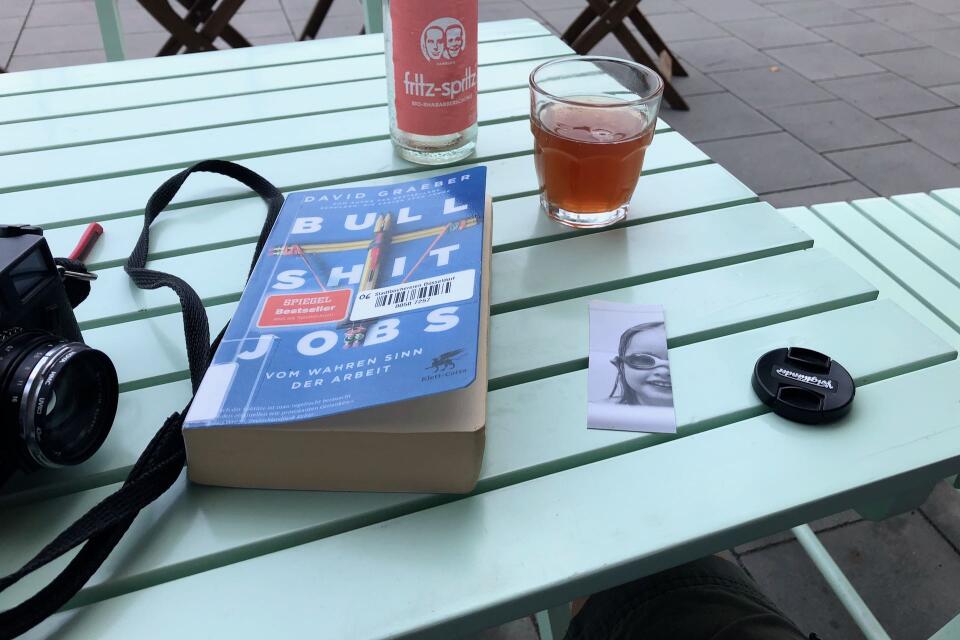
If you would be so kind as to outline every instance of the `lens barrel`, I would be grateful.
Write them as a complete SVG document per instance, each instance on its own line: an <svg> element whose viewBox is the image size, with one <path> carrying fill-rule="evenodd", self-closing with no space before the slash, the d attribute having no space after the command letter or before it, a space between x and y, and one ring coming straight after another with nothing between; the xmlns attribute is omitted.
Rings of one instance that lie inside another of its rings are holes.
<svg viewBox="0 0 960 640"><path fill-rule="evenodd" d="M94 454L108 435L116 413L119 389L116 371L110 359L103 353L80 342L71 342L49 333L11 328L0 331L0 428L8 432L0 434L0 440L18 450L17 460L23 468L54 467L79 464Z"/></svg>

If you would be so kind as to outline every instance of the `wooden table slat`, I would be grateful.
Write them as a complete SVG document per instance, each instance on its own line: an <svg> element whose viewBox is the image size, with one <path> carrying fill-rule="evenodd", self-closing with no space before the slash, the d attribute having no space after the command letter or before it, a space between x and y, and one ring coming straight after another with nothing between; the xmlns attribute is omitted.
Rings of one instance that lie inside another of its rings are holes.
<svg viewBox="0 0 960 640"><path fill-rule="evenodd" d="M91 87L61 92L53 91L0 98L0 123L25 121L195 101L195 109L204 109L206 99L336 83L349 83L360 80L380 79L383 83L385 64L383 54L342 60L329 60L286 66L239 70L207 75L145 80L118 88L112 85ZM515 41L482 43L478 47L479 65L509 64L524 60L546 59L571 53L569 47L554 37L539 37Z"/></svg>
<svg viewBox="0 0 960 640"><path fill-rule="evenodd" d="M358 37L354 36L216 51L199 56L184 56L137 59L112 63L62 67L0 76L0 98L27 93L54 91L104 85L113 85L186 76L213 75L236 70L254 70L267 67L279 70L284 65L294 65L321 60L341 60L359 56L370 56L383 53L383 39L381 33ZM528 19L480 23L478 38L481 43L549 35L549 31L538 22Z"/></svg>
<svg viewBox="0 0 960 640"><path fill-rule="evenodd" d="M944 204L954 211L960 214L960 188L953 188L951 189L945 189L935 190L931 192L931 196Z"/></svg>
<svg viewBox="0 0 960 640"><path fill-rule="evenodd" d="M668 327L670 346L680 346L872 300L877 293L869 283L824 251L811 249L606 292L601 297L612 301L644 303L657 300L672 318ZM93 345L106 351L119 363L122 386L128 390L121 394L116 430L93 458L81 466L13 478L0 495L0 505L26 500L32 495L68 492L94 484L120 480L164 418L185 405L190 395L190 388L171 381L188 377L179 316L170 315L138 322L88 331L85 337ZM492 389L583 367L584 343L575 340L586 331L584 306L590 298L577 299L495 316L491 319ZM236 305L230 304L209 308L212 327L222 326ZM516 347L517 336L531 336L528 326L553 326L559 330L534 334L530 340L541 348ZM155 336L131 354L128 346L139 334ZM554 339L549 350L540 343ZM770 292L758 299L757 290Z"/></svg>
<svg viewBox="0 0 960 640"><path fill-rule="evenodd" d="M75 637L112 638L190 636L200 629L237 638L260 638L276 632L279 612L294 611L298 614L283 617L283 633L300 637L322 629L327 636L357 639L407 636L447 638L478 630L490 619L509 619L724 548L738 540L745 522L771 533L895 490L894 477L903 474L932 483L956 470L960 461L955 444L960 432L960 364L951 362L860 388L854 413L833 429L814 429L767 414L722 428L585 465L149 588L55 616L29 637L44 637L63 625ZM209 536L228 536L233 529L203 517ZM373 595L377 595L377 607L362 606L366 615L347 615ZM245 518L260 519L257 511L241 501ZM145 620L163 618L163 626L144 625ZM871 342L857 353L879 352ZM730 500L730 496L750 495L750 500ZM528 408L518 397L517 412ZM777 481L765 488L758 480Z"/></svg>
<svg viewBox="0 0 960 640"><path fill-rule="evenodd" d="M300 117L201 129L169 134L4 155L0 155L0 192L95 178L144 172L168 167L181 166L209 157L214 148L221 159L236 159L292 152L301 150L333 147L349 155L351 144L373 140L387 140L389 136L387 107L383 106ZM487 124L512 120L518 128L527 130L526 136L516 142L525 142L532 148L532 137L529 131L529 94L527 89L480 94L478 101L481 135L488 132ZM505 135L498 129L491 129L490 135ZM659 131L667 128L665 124L659 124ZM44 167L39 176L36 167ZM314 177L323 172L315 171Z"/></svg>
<svg viewBox="0 0 960 640"><path fill-rule="evenodd" d="M387 103L385 81L381 78L370 80L250 93L186 102L179 102L154 106L3 124L4 135L0 141L0 154L135 138L208 128L381 106ZM498 65L480 67L478 71L480 96L499 91L522 89L526 90L529 72L542 60L534 60ZM481 119L504 117L481 97L479 106ZM529 109L528 97L525 92L518 104Z"/></svg>
<svg viewBox="0 0 960 640"><path fill-rule="evenodd" d="M932 230L892 201L881 198L854 201L852 205L929 266L956 285L960 287L960 249Z"/></svg>
<svg viewBox="0 0 960 640"><path fill-rule="evenodd" d="M893 196L891 200L954 246L960 249L960 213L946 206L926 193L916 193Z"/></svg>
<svg viewBox="0 0 960 640"><path fill-rule="evenodd" d="M176 488L146 513L129 534L130 556L120 547L81 599L98 599L203 569L282 548L448 500L454 497L337 494L313 492L242 491L210 488L186 491L187 483L182 477ZM843 360L860 385L954 359L956 352L896 305L886 302L857 305L671 350L670 357L675 380L678 418L682 433L696 433L765 413L766 409L737 375L715 376L717 370L748 376L757 357L769 349L787 343L822 349ZM663 435L592 431L585 429L585 371L491 392L488 422L488 449L478 491L486 491L669 440ZM0 538L16 541L0 549L0 567L30 554L37 538L46 539L117 487L113 486L16 508L0 527ZM889 349L872 349L871 344L896 344ZM21 594L29 592L31 585L23 584ZM704 387L713 391L704 399Z"/></svg>
<svg viewBox="0 0 960 640"><path fill-rule="evenodd" d="M241 163L264 176L284 191L318 186L392 182L431 176L456 170L456 168L422 169L393 155L391 141L384 139L338 147L323 148L244 159ZM47 228L140 214L147 199L161 183L176 173L176 168L73 183L0 194L0 221L6 221L22 211L29 211L33 223ZM524 120L481 126L476 155L470 158L471 163L484 164L495 170L503 159L524 156L502 180L490 183L490 194L496 198L536 193L537 183L530 152L532 139L528 124ZM704 153L673 131L656 135L645 163L646 174L712 162ZM201 173L190 177L173 200L173 207L251 197L251 192L244 186L221 176ZM86 172L83 168L65 169L71 173Z"/></svg>
<svg viewBox="0 0 960 640"><path fill-rule="evenodd" d="M802 248L812 244L808 237L788 222L777 216L768 203L754 203L703 213L694 217L684 216L496 253L493 258L491 303L495 311L530 306L533 299L571 297L571 292L600 286L611 289ZM138 290L121 266L100 270L89 299L74 311L83 329L120 323L151 316L179 312L179 299L170 289ZM254 247L250 244L150 261L150 268L185 278L208 306L240 299ZM752 233L723 235L720 230L732 223L748 225ZM570 260L579 265L575 270L563 268Z"/></svg>
<svg viewBox="0 0 960 640"><path fill-rule="evenodd" d="M891 277L858 249L806 207L794 207L778 211L815 240L815 247L826 250L840 259L878 288L880 298L892 300L926 325L947 342L955 346L960 346L960 333L948 325L921 300Z"/></svg>
<svg viewBox="0 0 960 640"><path fill-rule="evenodd" d="M920 300L949 326L956 331L960 331L960 296L957 287L880 229L849 204L842 203L827 204L810 207L820 218L866 255L881 269Z"/></svg>
<svg viewBox="0 0 960 640"><path fill-rule="evenodd" d="M827 253L812 249L677 277L604 293L603 299L625 302L660 302L671 319L667 329L671 346L684 345L872 300L877 293L869 283ZM28 500L33 496L62 493L121 479L163 419L186 404L190 394L189 385L168 381L187 378L185 351L182 347L182 328L179 316L171 315L85 332L89 343L108 352L119 366L123 387L134 389L121 394L116 428L99 453L81 466L13 478L0 495L0 505ZM573 369L569 362L584 358L584 342L575 340L587 330L583 308L588 297L495 316L491 319L491 341L493 388ZM516 335L531 335L527 327L545 324L565 331L537 333L531 339L536 346L552 337L556 343L549 349L516 348ZM208 308L212 327L223 326L235 306L231 304ZM135 353L128 348L132 341L140 341ZM150 342L143 342L142 335L154 336ZM770 292L758 298L758 289Z"/></svg>
<svg viewBox="0 0 960 640"><path fill-rule="evenodd" d="M632 200L626 224L640 223L755 202L757 198L749 189L717 164L710 164L642 176ZM151 229L151 257L155 259L255 242L259 234L266 206L257 198L245 199L171 210L162 215ZM493 251L502 251L579 234L580 232L554 223L543 215L539 206L539 196L531 195L498 201L494 207ZM104 235L90 254L87 263L93 270L119 266L125 262L142 229L142 216L135 215L103 221ZM85 224L44 230L54 255L67 255L86 228ZM505 180L533 162L528 155L487 165L491 179ZM698 189L685 188L693 181L702 187Z"/></svg>

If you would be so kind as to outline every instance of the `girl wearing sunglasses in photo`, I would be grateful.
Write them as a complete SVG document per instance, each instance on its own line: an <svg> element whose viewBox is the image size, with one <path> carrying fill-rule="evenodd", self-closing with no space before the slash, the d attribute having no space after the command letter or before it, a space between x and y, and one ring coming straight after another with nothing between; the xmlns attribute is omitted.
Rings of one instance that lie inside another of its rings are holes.
<svg viewBox="0 0 960 640"><path fill-rule="evenodd" d="M663 338L664 324L659 321L636 325L628 329L621 335L617 357L610 361L617 368L618 374L609 398L610 402L620 404L654 406L673 406L673 392L665 344Z"/></svg>

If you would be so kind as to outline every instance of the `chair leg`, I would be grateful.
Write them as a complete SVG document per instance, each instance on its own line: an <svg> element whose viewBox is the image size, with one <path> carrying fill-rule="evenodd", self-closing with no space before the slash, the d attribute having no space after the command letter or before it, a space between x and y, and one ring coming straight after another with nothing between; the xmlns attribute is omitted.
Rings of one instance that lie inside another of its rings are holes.
<svg viewBox="0 0 960 640"><path fill-rule="evenodd" d="M140 0L140 4L170 33L171 37L157 55L169 55L177 53L181 47L186 47L188 51L214 50L212 42L206 40L194 30L194 26L189 23L193 9L184 18L177 14L167 0ZM199 0L196 5L206 2L213 0Z"/></svg>
<svg viewBox="0 0 960 640"><path fill-rule="evenodd" d="M627 28L621 25L613 31L614 35L635 61L655 69L658 68L656 64L629 31ZM689 107L685 101L676 90L673 86L671 81L664 77L664 97L669 105L674 109L684 111L688 111Z"/></svg>
<svg viewBox="0 0 960 640"><path fill-rule="evenodd" d="M639 32L658 55L664 51L669 55L672 62L672 74L684 77L688 76L687 72L647 19L637 7L629 13L629 17Z"/></svg>
<svg viewBox="0 0 960 640"><path fill-rule="evenodd" d="M333 0L318 0L308 19L303 31L299 39L302 41L316 38L324 20L332 5Z"/></svg>
<svg viewBox="0 0 960 640"><path fill-rule="evenodd" d="M592 0L588 0L592 10L600 16L597 21L580 35L571 46L579 53L592 50L599 42L616 28L640 0Z"/></svg>
<svg viewBox="0 0 960 640"><path fill-rule="evenodd" d="M587 6L567 28L560 38L569 45L573 43L593 21L598 16L591 6Z"/></svg>
<svg viewBox="0 0 960 640"><path fill-rule="evenodd" d="M224 30L229 24L230 21L246 0L222 0L208 20L206 20L202 29L199 34L209 41L212 47L214 41L221 36Z"/></svg>

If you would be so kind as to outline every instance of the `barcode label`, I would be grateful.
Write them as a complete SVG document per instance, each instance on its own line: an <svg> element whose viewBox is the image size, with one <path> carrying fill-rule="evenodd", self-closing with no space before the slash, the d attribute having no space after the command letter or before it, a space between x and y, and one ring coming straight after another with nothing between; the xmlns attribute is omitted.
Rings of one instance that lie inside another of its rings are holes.
<svg viewBox="0 0 960 640"><path fill-rule="evenodd" d="M453 283L450 279L442 282L435 282L431 284L386 292L378 294L375 298L374 308L378 308L390 305L397 305L409 302L413 303L422 301L438 294L448 294L452 291Z"/></svg>
<svg viewBox="0 0 960 640"><path fill-rule="evenodd" d="M358 292L350 317L350 321L359 321L392 314L396 312L407 311L470 299L474 294L474 286L477 270L471 269L416 281Z"/></svg>

